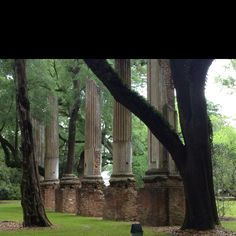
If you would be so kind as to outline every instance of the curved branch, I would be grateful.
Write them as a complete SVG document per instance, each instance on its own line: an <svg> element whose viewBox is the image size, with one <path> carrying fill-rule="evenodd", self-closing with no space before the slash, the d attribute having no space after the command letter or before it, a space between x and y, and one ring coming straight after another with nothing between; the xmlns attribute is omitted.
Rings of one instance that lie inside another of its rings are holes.
<svg viewBox="0 0 236 236"><path fill-rule="evenodd" d="M107 62L103 59L83 59L86 63L93 72L103 83L108 89L117 102L121 103L124 106L134 114L147 125L147 126L155 136L164 146L168 150L172 156L176 164L181 172L181 167L180 163L185 156L185 149L183 144L175 131L171 128L169 124L157 110L152 106L141 96L124 85L118 75Z"/></svg>
<svg viewBox="0 0 236 236"><path fill-rule="evenodd" d="M12 144L7 141L0 133L0 142L4 152L5 156L5 160L6 164L8 167L17 168L21 168L21 160L17 158L17 151L13 146Z"/></svg>

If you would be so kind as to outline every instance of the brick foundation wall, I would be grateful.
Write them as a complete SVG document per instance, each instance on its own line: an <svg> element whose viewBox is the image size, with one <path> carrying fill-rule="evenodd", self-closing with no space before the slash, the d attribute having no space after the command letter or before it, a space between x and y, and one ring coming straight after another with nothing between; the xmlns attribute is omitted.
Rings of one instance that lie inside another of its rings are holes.
<svg viewBox="0 0 236 236"><path fill-rule="evenodd" d="M78 197L78 192L79 186L77 185L62 185L61 187L57 189L56 194L56 211L58 212L77 213Z"/></svg>
<svg viewBox="0 0 236 236"><path fill-rule="evenodd" d="M185 209L185 198L184 191L183 187L179 186L181 187L173 187L168 189L168 198L169 202L168 204L169 210L168 208L169 216L169 220L168 225L182 225L183 221L184 221Z"/></svg>
<svg viewBox="0 0 236 236"><path fill-rule="evenodd" d="M167 189L161 188L141 188L143 189L139 189L138 207L139 220L141 224L153 226L161 226L168 225L168 215L167 211L168 207L167 205L168 199L167 200L168 194Z"/></svg>
<svg viewBox="0 0 236 236"><path fill-rule="evenodd" d="M102 217L103 215L104 201L104 186L103 182L97 181L99 182L90 182L82 181L82 186L78 191L78 204L77 213L78 215L87 216Z"/></svg>
<svg viewBox="0 0 236 236"><path fill-rule="evenodd" d="M129 182L125 182L121 181L120 182L116 182L111 184L111 186L107 187L104 193L105 197L105 204L104 208L103 217L105 219L120 220L133 221L138 220L137 205L138 192L134 185L133 181Z"/></svg>
<svg viewBox="0 0 236 236"><path fill-rule="evenodd" d="M138 205L140 220L144 225L160 226L171 225L180 225L183 223L185 210L185 203L184 190L182 182L181 177L177 175L175 176L169 176L165 178L159 177L150 181L147 178L147 182L145 183L145 187L139 190L139 198Z"/></svg>
<svg viewBox="0 0 236 236"><path fill-rule="evenodd" d="M53 184L51 185L41 185L41 191L44 207L49 210L53 210L53 212L56 208L56 192L59 186L58 184Z"/></svg>
<svg viewBox="0 0 236 236"><path fill-rule="evenodd" d="M144 188L139 189L135 188L134 181L128 182L120 181L111 183L111 185L105 188L103 182L99 181L82 181L82 187L66 185L59 187L59 185L46 185L41 187L45 208L51 210L55 210L61 212L76 213L79 215L87 216L102 217L105 219L131 221L138 221L144 225L156 226L177 225L181 225L183 221L185 208L184 193L182 183L179 179L172 178L152 183L146 183Z"/></svg>

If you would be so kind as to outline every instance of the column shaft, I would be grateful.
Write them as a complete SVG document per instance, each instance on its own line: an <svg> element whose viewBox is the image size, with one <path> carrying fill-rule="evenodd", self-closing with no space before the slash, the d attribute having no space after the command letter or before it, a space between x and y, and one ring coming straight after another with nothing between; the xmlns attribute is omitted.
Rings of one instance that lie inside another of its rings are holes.
<svg viewBox="0 0 236 236"><path fill-rule="evenodd" d="M132 123L131 116L131 112L119 103L114 100L113 123L113 172L111 177L111 181L116 180L121 180L119 179L127 180L127 178L133 178L132 171L132 152L131 133ZM131 88L131 74L130 59L115 59L115 68L120 77L127 86Z"/></svg>
<svg viewBox="0 0 236 236"><path fill-rule="evenodd" d="M161 59L161 66L163 71L163 75L165 79L165 84L167 96L167 104L164 113L165 116L174 129L177 129L177 112L175 108L175 102L174 87L173 82L171 78L171 74L170 63L168 59ZM172 175L176 175L178 171L177 170L176 166L170 154L171 153L167 153L168 166L169 174Z"/></svg>
<svg viewBox="0 0 236 236"><path fill-rule="evenodd" d="M101 103L100 90L97 86L93 80L88 79L86 83L86 108L85 131L85 150L84 173L84 178L95 177L101 178L101 110Z"/></svg>
<svg viewBox="0 0 236 236"><path fill-rule="evenodd" d="M166 92L165 79L161 65L161 61L158 59L152 59L148 60L148 74L147 78L148 98L149 101L158 111L163 112L164 107L167 102L167 96ZM150 131L149 129L148 131L148 161L149 171L154 172L167 172L167 163L166 152L163 146Z"/></svg>
<svg viewBox="0 0 236 236"><path fill-rule="evenodd" d="M57 97L49 94L48 99L49 106L50 112L50 116L46 126L45 133L46 146L45 153L45 181L54 181L58 182L59 172L59 145L58 124L58 104Z"/></svg>

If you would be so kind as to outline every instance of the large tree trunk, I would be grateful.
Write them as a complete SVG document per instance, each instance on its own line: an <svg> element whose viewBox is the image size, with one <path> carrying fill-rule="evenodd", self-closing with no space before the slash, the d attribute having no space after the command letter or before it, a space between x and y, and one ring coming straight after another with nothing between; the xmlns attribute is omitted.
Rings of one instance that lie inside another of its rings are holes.
<svg viewBox="0 0 236 236"><path fill-rule="evenodd" d="M199 230L212 229L215 225L219 223L214 195L211 160L209 129L209 121L207 117L206 107L206 103L204 95L204 83L207 71L211 63L211 60L188 60L184 61L178 60L171 60L172 75L177 92L181 126L185 144L183 144L178 136L161 114L154 109L147 101L136 93L132 91L123 84L118 76L105 60L85 59L85 61L90 68L104 84L109 90L115 99L131 111L145 123L151 131L171 154L183 179L186 198L186 209L185 220L182 227L184 229L190 228Z"/></svg>
<svg viewBox="0 0 236 236"><path fill-rule="evenodd" d="M21 203L23 210L23 215L24 219L23 223L24 227L41 226L41 227L50 226L51 224L46 215L44 207L42 201L40 189L39 184L38 174L38 170L35 164L35 158L33 148L33 143L32 126L30 120L30 106L27 95L27 85L25 67L25 59L15 59L15 66L17 81L17 103L19 115L20 123L21 135L21 139L22 163L23 172L21 186Z"/></svg>
<svg viewBox="0 0 236 236"><path fill-rule="evenodd" d="M75 80L74 83L74 88L76 96L74 103L70 112L69 128L68 133L68 151L66 167L66 174L72 174L73 170L74 161L75 151L76 130L76 125L77 115L80 107L80 103L79 84L79 80Z"/></svg>
<svg viewBox="0 0 236 236"><path fill-rule="evenodd" d="M183 164L183 177L186 200L186 211L185 220L182 228L206 229L213 228L215 224L219 224L219 222L216 208L212 174L211 151L211 126L207 114L207 107L204 92L205 81L207 72L212 60L187 60L171 60L171 65L172 75L177 93L177 99L180 116L181 129L184 137L186 153L186 160Z"/></svg>

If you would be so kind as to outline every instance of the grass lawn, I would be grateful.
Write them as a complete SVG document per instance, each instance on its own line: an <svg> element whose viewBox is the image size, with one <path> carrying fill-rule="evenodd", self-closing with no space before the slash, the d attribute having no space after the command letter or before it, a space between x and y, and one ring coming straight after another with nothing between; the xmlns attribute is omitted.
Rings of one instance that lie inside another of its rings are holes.
<svg viewBox="0 0 236 236"><path fill-rule="evenodd" d="M0 231L1 236L13 235L30 236L61 236L65 235L76 236L126 236L130 235L131 223L127 222L121 222L102 220L98 218L76 216L72 214L50 212L50 210L47 214L50 220L54 226L53 228L44 228L21 230L8 232ZM5 221L5 220L22 222L22 210L19 201L0 201L0 221ZM144 227L143 225L144 236L168 236L171 234L163 233L158 233L154 231L152 227ZM231 208L226 212L226 217L236 217L236 201L230 201ZM228 229L236 232L236 221L222 221L222 226Z"/></svg>
<svg viewBox="0 0 236 236"><path fill-rule="evenodd" d="M16 236L20 235L29 236L27 235L36 236L38 235L43 236L62 236L66 235L73 236L126 236L130 235L131 223L125 222L118 222L103 220L97 218L76 216L71 214L48 212L47 214L50 220L54 225L56 227L52 228L32 229L13 231L12 232L0 231L0 235L3 236L12 235ZM0 201L0 222L5 220L22 222L22 210L19 201ZM144 236L169 236L169 234L155 232L151 227L143 227Z"/></svg>
<svg viewBox="0 0 236 236"><path fill-rule="evenodd" d="M230 201L226 203L229 205L229 209L227 210L226 211L226 217L235 217L236 219L236 201ZM225 227L225 228L236 232L236 220L234 221L223 221L221 222L223 227Z"/></svg>

